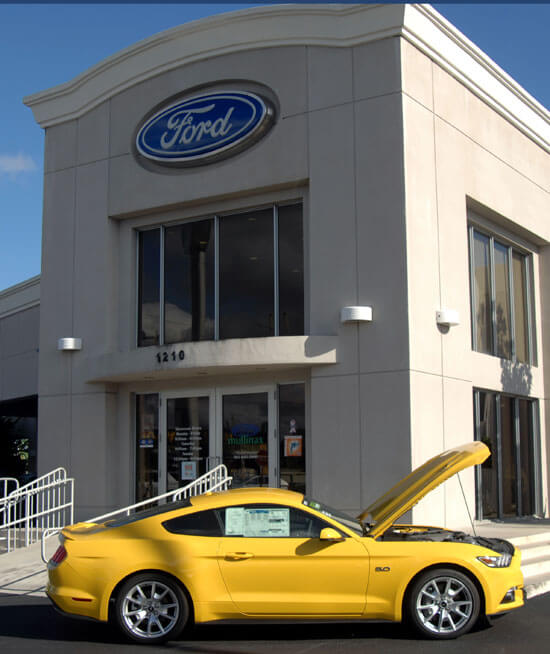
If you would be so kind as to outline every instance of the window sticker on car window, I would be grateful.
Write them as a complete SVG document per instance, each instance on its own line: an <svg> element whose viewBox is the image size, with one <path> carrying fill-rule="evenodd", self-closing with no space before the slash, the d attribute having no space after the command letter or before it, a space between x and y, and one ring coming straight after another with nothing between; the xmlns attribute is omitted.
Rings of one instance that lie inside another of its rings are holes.
<svg viewBox="0 0 550 654"><path fill-rule="evenodd" d="M244 532L244 507L226 507L225 522L225 536L243 536Z"/></svg>
<svg viewBox="0 0 550 654"><path fill-rule="evenodd" d="M250 509L245 509L244 532L244 537L289 537L290 533L290 528L289 509L285 508L252 508Z"/></svg>

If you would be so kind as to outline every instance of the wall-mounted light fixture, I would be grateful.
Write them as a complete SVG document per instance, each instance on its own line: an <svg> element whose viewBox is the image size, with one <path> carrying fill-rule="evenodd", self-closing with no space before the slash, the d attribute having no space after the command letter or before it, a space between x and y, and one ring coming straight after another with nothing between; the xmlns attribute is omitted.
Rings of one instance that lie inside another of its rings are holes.
<svg viewBox="0 0 550 654"><path fill-rule="evenodd" d="M82 349L82 339L80 338L65 337L58 340L58 344L57 349L60 351L78 351Z"/></svg>
<svg viewBox="0 0 550 654"><path fill-rule="evenodd" d="M368 306L347 306L342 308L340 318L342 323L361 322L368 322L372 321L372 307Z"/></svg>
<svg viewBox="0 0 550 654"><path fill-rule="evenodd" d="M448 327L455 326L460 324L460 319L459 312L455 310L451 309L443 309L436 312L436 320L437 324L441 326Z"/></svg>

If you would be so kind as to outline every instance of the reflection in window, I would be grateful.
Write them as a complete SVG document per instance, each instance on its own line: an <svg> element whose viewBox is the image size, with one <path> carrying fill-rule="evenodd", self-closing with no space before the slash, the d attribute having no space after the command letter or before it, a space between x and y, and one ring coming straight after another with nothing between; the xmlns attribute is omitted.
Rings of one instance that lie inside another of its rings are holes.
<svg viewBox="0 0 550 654"><path fill-rule="evenodd" d="M159 323L160 311L160 228L148 231L140 232L138 241L139 247L139 269L138 292L139 299L138 320L138 346L158 345L160 329Z"/></svg>
<svg viewBox="0 0 550 654"><path fill-rule="evenodd" d="M478 428L477 438L490 448L491 455L481 465L481 490L482 496L481 501L484 518L496 518L499 512L498 501L498 450L496 420L496 394L488 392L478 392L479 401Z"/></svg>
<svg viewBox="0 0 550 654"><path fill-rule="evenodd" d="M164 343L173 343L190 341L213 340L214 333L214 220L203 220L165 229L164 280Z"/></svg>
<svg viewBox="0 0 550 654"><path fill-rule="evenodd" d="M274 336L274 266L273 229L273 213L271 209L261 211L221 217L219 225L220 245L219 249L220 301L220 339Z"/></svg>
<svg viewBox="0 0 550 654"><path fill-rule="evenodd" d="M138 347L172 343L235 338L300 335L304 333L304 281L302 204L292 204L194 221L183 224L140 232L138 236L139 253L138 316Z"/></svg>
<svg viewBox="0 0 550 654"><path fill-rule="evenodd" d="M498 241L493 237L470 226L471 291L472 331L473 350L495 355L505 359L535 364L535 358L531 340L533 317L530 309L529 266L529 257L510 246Z"/></svg>
<svg viewBox="0 0 550 654"><path fill-rule="evenodd" d="M492 455L478 467L476 476L477 498L477 519L512 517L531 515L537 512L537 466L535 440L535 419L537 404L535 400L502 395L492 392L476 390L474 394L475 418L475 436L489 447Z"/></svg>
<svg viewBox="0 0 550 654"><path fill-rule="evenodd" d="M473 319L476 348L479 352L492 353L493 348L492 344L491 293L489 274L490 267L489 262L489 237L474 231L473 236L473 283L475 302Z"/></svg>

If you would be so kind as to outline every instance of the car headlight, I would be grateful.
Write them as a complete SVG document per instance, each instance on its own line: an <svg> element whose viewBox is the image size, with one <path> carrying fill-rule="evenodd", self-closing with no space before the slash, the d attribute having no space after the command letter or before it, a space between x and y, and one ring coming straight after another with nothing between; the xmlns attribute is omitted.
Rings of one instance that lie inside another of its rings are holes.
<svg viewBox="0 0 550 654"><path fill-rule="evenodd" d="M503 554L499 556L492 556L486 555L477 557L477 560L492 568L502 568L509 567L511 563L512 558L512 554Z"/></svg>

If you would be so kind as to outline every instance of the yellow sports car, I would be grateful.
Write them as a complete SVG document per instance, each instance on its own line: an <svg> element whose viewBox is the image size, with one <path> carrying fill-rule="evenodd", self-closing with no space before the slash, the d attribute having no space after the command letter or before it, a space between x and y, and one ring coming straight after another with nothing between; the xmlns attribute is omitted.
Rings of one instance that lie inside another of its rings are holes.
<svg viewBox="0 0 550 654"><path fill-rule="evenodd" d="M355 520L299 493L270 488L240 489L203 495L102 524L80 523L62 530L60 546L48 564L49 574L47 593L55 606L65 613L94 618L101 621L113 620L131 640L153 644L176 638L189 623L235 620L405 620L427 638L450 639L467 632L480 616L501 613L523 605L523 583L519 551L504 540L477 537L441 528L395 524L396 520L429 491L460 470L486 460L490 450L477 441L445 452L419 467L369 507Z"/></svg>

